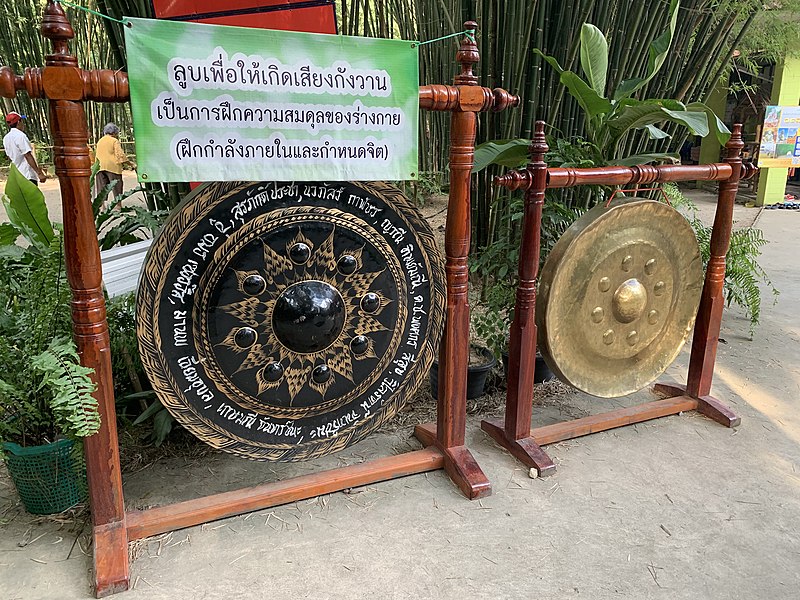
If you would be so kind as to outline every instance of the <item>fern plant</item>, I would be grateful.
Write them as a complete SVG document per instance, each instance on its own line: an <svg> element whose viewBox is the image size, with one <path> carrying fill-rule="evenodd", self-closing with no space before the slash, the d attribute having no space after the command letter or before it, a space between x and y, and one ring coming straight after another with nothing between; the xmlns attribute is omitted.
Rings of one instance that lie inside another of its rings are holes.
<svg viewBox="0 0 800 600"><path fill-rule="evenodd" d="M11 233L0 240L0 439L25 446L53 442L58 436L83 437L97 432L100 422L96 401L92 395L95 387L90 377L91 370L80 365L74 343L70 337L70 292L64 269L63 239L59 228L50 224L41 191L12 168L3 199L10 221L2 227ZM25 237L26 245L15 244L18 235Z"/></svg>
<svg viewBox="0 0 800 600"><path fill-rule="evenodd" d="M81 366L74 342L65 338L54 338L44 351L32 357L31 368L42 377L37 391L43 391L48 399L49 408L52 412L54 425L60 431L73 437L85 437L97 432L100 426L97 400L92 395L96 388L90 377L94 370Z"/></svg>
<svg viewBox="0 0 800 600"><path fill-rule="evenodd" d="M726 259L726 269L723 290L726 306L736 305L744 309L746 316L750 321L750 335L752 339L761 316L762 293L761 284L775 297L780 293L772 283L768 275L758 262L758 258L761 254L761 248L768 243L760 229L750 227L734 228L731 233L730 246ZM712 226L706 225L697 217L697 208L679 189L675 184L664 184L664 190L672 205L687 218L695 232L700 248L704 269L710 260L710 245Z"/></svg>

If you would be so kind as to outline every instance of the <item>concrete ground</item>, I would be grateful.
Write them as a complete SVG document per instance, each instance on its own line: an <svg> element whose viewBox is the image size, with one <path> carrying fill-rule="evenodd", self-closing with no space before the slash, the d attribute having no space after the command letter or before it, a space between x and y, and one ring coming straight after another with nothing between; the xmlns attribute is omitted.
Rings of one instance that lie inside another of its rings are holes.
<svg viewBox="0 0 800 600"><path fill-rule="evenodd" d="M765 298L761 324L751 342L743 313L734 307L725 311L713 392L742 416L742 426L732 431L692 412L548 446L559 467L554 477L532 480L523 467L479 430L480 415L468 419L467 442L493 485L493 495L481 501L466 501L442 471L376 484L179 531L131 545L131 590L117 597L127 600L347 598L515 598L746 599L796 599L800 594L800 327L796 312L800 294L800 267L794 262L800 219L799 211L762 211L756 222L770 241L761 260L781 294L775 306ZM21 510L6 474L0 475L0 599L90 599L90 552L86 515L36 519ZM301 464L261 464L200 450L163 451L156 460L143 456L126 456L125 493L129 507L150 506L386 455L418 447L406 428L376 435L336 456ZM551 385L548 397L535 399L535 425L581 416L649 399L647 391L617 400L601 400ZM663 379L684 382L689 353L684 351Z"/></svg>

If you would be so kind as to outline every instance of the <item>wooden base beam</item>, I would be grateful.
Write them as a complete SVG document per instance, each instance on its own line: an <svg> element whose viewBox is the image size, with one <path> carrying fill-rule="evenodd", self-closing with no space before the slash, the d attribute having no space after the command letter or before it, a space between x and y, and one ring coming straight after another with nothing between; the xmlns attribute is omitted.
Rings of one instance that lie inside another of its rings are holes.
<svg viewBox="0 0 800 600"><path fill-rule="evenodd" d="M351 488L409 475L440 469L446 466L447 459L437 447L430 447L396 456L375 459L364 463L227 492L141 511L131 511L127 513L127 535L129 540L139 539L216 520Z"/></svg>
<svg viewBox="0 0 800 600"><path fill-rule="evenodd" d="M620 409L565 422L545 426L533 429L530 434L539 445L545 445L590 434L675 414L697 408L697 400L686 396L671 398L650 402L627 408Z"/></svg>
<svg viewBox="0 0 800 600"><path fill-rule="evenodd" d="M466 446L457 446L445 448L441 447L437 438L437 428L435 422L416 426L414 435L425 447L436 447L444 456L444 468L451 479L467 498L471 500L487 497L491 494L491 484Z"/></svg>

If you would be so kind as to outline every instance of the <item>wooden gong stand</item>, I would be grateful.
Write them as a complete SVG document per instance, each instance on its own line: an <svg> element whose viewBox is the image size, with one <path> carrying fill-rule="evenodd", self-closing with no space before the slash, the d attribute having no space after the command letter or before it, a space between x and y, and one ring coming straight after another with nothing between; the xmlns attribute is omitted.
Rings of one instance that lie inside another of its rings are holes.
<svg viewBox="0 0 800 600"><path fill-rule="evenodd" d="M710 393L723 308L723 284L725 272L725 259L730 243L733 209L739 181L753 176L757 170L753 165L741 163L740 153L742 148L741 125L736 125L726 147L724 162L704 165L678 166L673 165L590 168L548 168L543 158L548 149L544 133L544 122L538 121L530 149L531 161L525 170L511 171L494 182L512 190L525 189L523 225L514 320L510 331L508 385L504 420L483 420L481 426L492 438L526 465L537 469L542 476L555 472L555 464L540 446L694 409L728 427L737 427L741 419ZM570 188L579 185L606 185L623 186L692 180L719 181L718 200L710 245L710 256L695 325L686 386L656 383L654 389L663 399L582 418L531 429L537 330L535 322L536 280L540 256L540 235L542 210L546 188Z"/></svg>
<svg viewBox="0 0 800 600"><path fill-rule="evenodd" d="M490 494L490 484L464 444L465 430L469 307L467 301L467 257L470 240L470 173L473 162L477 112L498 111L517 105L520 99L501 89L480 88L471 68L480 60L476 44L465 36L456 57L461 69L452 86L432 85L419 87L420 108L452 112L450 163L451 182L445 240L447 293L446 318L440 361L441 385L437 408L438 435L421 437L426 448L345 467L144 510L125 511L121 476L108 329L103 291L100 256L89 195L91 167L84 101L121 102L129 101L128 73L108 70L81 70L67 45L75 34L59 3L49 0L44 10L41 34L51 41L53 53L47 56L45 68L27 68L21 77L7 67L0 68L0 96L13 99L18 91L24 91L32 98L46 98L49 103L49 120L54 143L54 162L62 193L67 277L72 291L73 334L83 365L93 369L102 424L99 432L84 441L93 527L95 593L98 598L129 588L128 542L137 539L306 498L389 479L444 468L456 485L471 499ZM476 29L475 22L466 22L465 29Z"/></svg>

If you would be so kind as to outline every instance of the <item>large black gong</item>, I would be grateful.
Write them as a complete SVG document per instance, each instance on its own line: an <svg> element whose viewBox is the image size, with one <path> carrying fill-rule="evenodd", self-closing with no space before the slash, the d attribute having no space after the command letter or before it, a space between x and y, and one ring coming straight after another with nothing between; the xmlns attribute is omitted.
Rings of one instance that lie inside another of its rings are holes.
<svg viewBox="0 0 800 600"><path fill-rule="evenodd" d="M337 451L365 436L394 415L427 375L441 336L444 302L444 272L429 226L398 189L386 183L265 182L261 183L215 183L201 186L180 204L155 240L145 262L137 299L137 323L142 362L161 401L182 425L215 448L259 460L301 460Z"/></svg>

